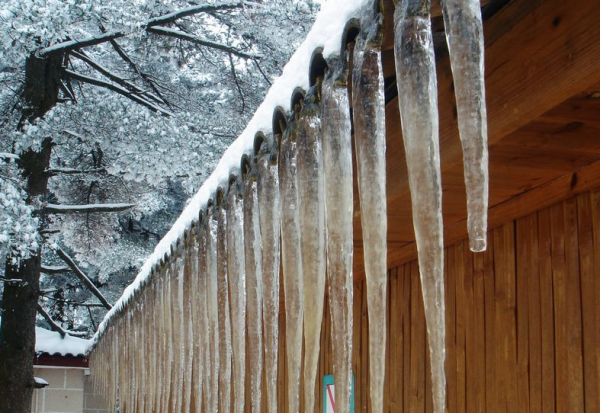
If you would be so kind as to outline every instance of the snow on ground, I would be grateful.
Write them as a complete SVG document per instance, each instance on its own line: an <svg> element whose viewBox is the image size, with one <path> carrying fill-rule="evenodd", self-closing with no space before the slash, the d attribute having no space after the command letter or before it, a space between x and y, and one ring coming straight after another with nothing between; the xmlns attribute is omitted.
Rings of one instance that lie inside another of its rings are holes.
<svg viewBox="0 0 600 413"><path fill-rule="evenodd" d="M309 68L312 55L316 49L321 48L325 59L339 55L344 28L349 20L360 17L362 8L372 3L368 0L330 0L323 4L314 24L306 39L293 55L285 67L281 76L275 80L264 100L257 110L245 129L224 154L216 168L196 194L192 197L187 206L171 229L159 243L151 256L147 259L134 281L125 290L121 297L105 317L91 343L95 343L106 327L109 319L121 310L141 284L150 274L152 269L165 255L170 253L171 246L176 244L178 239L182 239L184 233L198 217L199 213L215 193L219 186L225 186L230 174L239 169L240 160L244 154L250 154L253 149L254 138L257 132L261 131L266 134L271 133L273 112L278 106L289 112L292 93L298 87L308 91L309 85Z"/></svg>

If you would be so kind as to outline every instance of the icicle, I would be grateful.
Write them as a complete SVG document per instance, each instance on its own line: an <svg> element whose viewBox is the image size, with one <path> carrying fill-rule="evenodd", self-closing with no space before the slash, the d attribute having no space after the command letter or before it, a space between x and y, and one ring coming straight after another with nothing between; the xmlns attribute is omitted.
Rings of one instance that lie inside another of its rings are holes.
<svg viewBox="0 0 600 413"><path fill-rule="evenodd" d="M244 196L244 242L245 264L247 279L247 304L249 369L250 381L250 396L252 413L261 413L262 397L263 351L263 338L262 307L263 303L262 266L262 246L260 232L258 210L258 199L256 177L247 173Z"/></svg>
<svg viewBox="0 0 600 413"><path fill-rule="evenodd" d="M331 335L333 344L333 366L335 386L335 405L337 412L349 412L352 378L353 272L353 181L350 109L346 82L347 76L345 60L341 68L337 69L323 82L321 109L325 202L327 239L327 265L328 285L331 320Z"/></svg>
<svg viewBox="0 0 600 413"><path fill-rule="evenodd" d="M305 347L304 380L305 402L305 411L314 411L315 387L317 367L320 350L320 337L323 312L325 281L325 219L323 170L320 111L317 94L317 87L313 87L306 97L302 111L298 121L298 189L300 201L300 213L302 268L304 275L304 325Z"/></svg>
<svg viewBox="0 0 600 413"><path fill-rule="evenodd" d="M206 302L206 236L202 227L202 223L199 222L196 231L196 241L193 245L192 256L192 293L191 298L192 302L193 324L192 334L194 338L193 345L193 377L194 387L193 391L194 409L194 413L201 413L203 408L203 388L207 386L206 373L205 354L208 350L208 322Z"/></svg>
<svg viewBox="0 0 600 413"><path fill-rule="evenodd" d="M159 364L158 367L157 387L156 406L159 411L163 406L163 401L165 397L166 361L167 363L166 350L166 319L165 315L166 309L165 295L166 285L166 266L163 264L160 270L158 282L159 282L157 294L159 303L159 310L157 313L159 319L158 324L159 328L158 333L158 353L161 357L157 359Z"/></svg>
<svg viewBox="0 0 600 413"><path fill-rule="evenodd" d="M171 257L168 262L165 284L165 354L166 358L165 367L165 379L163 392L164 396L162 410L167 412L171 405L173 377L172 372L172 368L174 360L173 348L174 348L173 336L172 309L172 287L174 275L173 263L174 257Z"/></svg>
<svg viewBox="0 0 600 413"><path fill-rule="evenodd" d="M206 235L206 253L207 287L206 291L210 338L209 353L210 368L208 372L207 406L210 412L218 412L219 370L220 366L219 353L220 338L219 333L218 289L217 254L217 220L214 210L214 206L208 209L205 231Z"/></svg>
<svg viewBox="0 0 600 413"><path fill-rule="evenodd" d="M136 353L136 361L138 366L139 378L140 378L137 382L139 387L137 392L139 400L139 411L145 413L147 396L149 390L147 386L147 365L145 357L148 353L147 339L146 334L146 318L144 312L144 302L146 297L145 290L141 292L141 298L138 307L138 328L140 332L141 350Z"/></svg>
<svg viewBox="0 0 600 413"><path fill-rule="evenodd" d="M183 284L183 319L185 324L184 331L184 337L185 350L183 366L184 366L183 391L183 401L182 406L183 412L190 412L192 392L192 375L194 363L193 355L194 345L193 325L196 315L192 308L192 278L197 266L197 257L194 253L195 241L195 236L190 230L188 237L185 253L185 264Z"/></svg>
<svg viewBox="0 0 600 413"><path fill-rule="evenodd" d="M279 306L280 294L279 290L280 264L280 216L277 168L274 164L258 168L258 196L260 231L263 246L269 246L263 249L262 254L263 286L263 308L264 344L267 397L267 413L277 413L278 346L279 324Z"/></svg>
<svg viewBox="0 0 600 413"><path fill-rule="evenodd" d="M218 206L217 249L218 315L219 337L219 410L223 412L230 412L231 398L232 341L231 336L230 307L228 285L227 244L227 218L225 208L225 200L222 200Z"/></svg>
<svg viewBox="0 0 600 413"><path fill-rule="evenodd" d="M285 305L286 329L287 366L288 374L288 406L291 413L299 412L300 383L304 312L303 281L301 255L299 211L299 199L297 179L297 128L294 119L288 125L281 143L279 165L279 191L281 195L281 240ZM268 164L270 160L267 152L259 162Z"/></svg>
<svg viewBox="0 0 600 413"><path fill-rule="evenodd" d="M352 77L353 81L352 88L355 151L356 150L358 185L359 190L364 262L366 277L368 317L369 321L369 378L371 406L374 413L382 413L385 371L387 280L387 226L386 181L386 147L384 81L381 60L380 31L381 27L378 23L372 33L363 32L357 42L353 55L354 67Z"/></svg>
<svg viewBox="0 0 600 413"><path fill-rule="evenodd" d="M157 353L157 337L158 331L156 317L153 316L159 310L157 304L156 296L157 282L157 274L155 270L151 277L151 282L148 287L148 297L149 301L148 308L146 311L147 317L147 329L150 341L149 348L149 354L147 354L147 360L158 360ZM155 411L155 403L157 388L157 362L149 363L149 373L148 382L149 390L148 407L147 411L151 412Z"/></svg>
<svg viewBox="0 0 600 413"><path fill-rule="evenodd" d="M174 265L172 276L171 292L172 314L172 324L173 328L172 332L173 346L172 344L173 360L173 365L172 376L173 378L171 394L173 411L181 412L182 400L183 364L185 351L183 341L183 290L183 266L181 252L177 251L177 258L173 257Z"/></svg>
<svg viewBox="0 0 600 413"><path fill-rule="evenodd" d="M244 413L245 398L246 336L246 279L244 249L244 230L243 199L238 189L236 182L230 186L227 202L227 270L229 282L231 317L231 331L233 347L233 378L234 394L233 413Z"/></svg>
<svg viewBox="0 0 600 413"><path fill-rule="evenodd" d="M429 9L431 0L409 0L399 5L395 13L395 53L399 102L411 195L413 219L417 246L431 361L433 402L434 412L445 413L446 385L444 366L445 356L445 312L443 266L443 229L441 205L441 186L438 127L437 90L434 53Z"/></svg>
<svg viewBox="0 0 600 413"><path fill-rule="evenodd" d="M462 145L465 180L467 194L468 226L470 248L474 253L486 250L487 230L488 183L487 115L486 114L484 75L484 49L482 20L479 0L443 0L444 21L455 89L458 123Z"/></svg>

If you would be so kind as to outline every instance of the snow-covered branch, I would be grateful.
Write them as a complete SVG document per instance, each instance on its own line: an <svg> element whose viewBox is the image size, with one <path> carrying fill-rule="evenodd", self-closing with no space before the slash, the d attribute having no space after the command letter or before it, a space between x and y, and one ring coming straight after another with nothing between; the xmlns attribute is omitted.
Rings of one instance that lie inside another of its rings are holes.
<svg viewBox="0 0 600 413"><path fill-rule="evenodd" d="M5 284L20 286L22 287L27 285L27 282L26 282L21 279L13 279L7 278L3 276L0 276L0 281L7 283Z"/></svg>
<svg viewBox="0 0 600 413"><path fill-rule="evenodd" d="M67 332L53 320L45 309L38 303L37 308L38 313L47 321L50 326L52 330L57 332L64 338L67 334Z"/></svg>
<svg viewBox="0 0 600 413"><path fill-rule="evenodd" d="M51 175L63 174L64 175L90 174L99 173L105 173L107 169L103 168L96 168L84 170L69 168L54 168L46 170L47 173Z"/></svg>
<svg viewBox="0 0 600 413"><path fill-rule="evenodd" d="M114 82L128 89L135 94L143 95L157 103L164 103L163 100L156 96L143 90L131 82L115 74L90 58L84 54L74 51L70 53L71 55L83 61L87 64L92 68L96 70L109 79Z"/></svg>
<svg viewBox="0 0 600 413"><path fill-rule="evenodd" d="M156 26L168 24L180 19L186 17L201 13L229 10L241 7L244 2L225 2L207 5L198 5L189 7L148 20L141 28L143 30ZM55 53L61 53L81 48L100 44L136 33L136 31L132 31L116 30L78 40L71 40L59 43L40 50L37 54L42 57Z"/></svg>
<svg viewBox="0 0 600 413"><path fill-rule="evenodd" d="M0 158L5 159L9 159L18 160L19 158L19 156L15 154L3 152L0 152Z"/></svg>
<svg viewBox="0 0 600 413"><path fill-rule="evenodd" d="M144 82L154 91L154 94L160 98L162 102L168 106L172 105L165 99L159 90L154 80L152 80L148 74L139 69L138 65L134 61L116 41L117 40L111 40L110 42L113 48L117 53L129 66L135 73L139 75Z"/></svg>
<svg viewBox="0 0 600 413"><path fill-rule="evenodd" d="M59 257L74 271L77 276L86 286L101 302L108 310L112 309L112 306L101 293L82 270L78 267L74 261L62 248L58 247L56 251Z"/></svg>
<svg viewBox="0 0 600 413"><path fill-rule="evenodd" d="M97 86L106 88L122 95L146 107L154 112L159 112L164 115L169 116L173 116L173 113L153 104L145 99L120 86L95 78L79 74L68 69L64 71L69 78Z"/></svg>
<svg viewBox="0 0 600 413"><path fill-rule="evenodd" d="M135 207L135 204L121 203L116 204L96 204L72 205L46 204L45 208L47 213L62 214L85 213L117 212L122 212Z"/></svg>
<svg viewBox="0 0 600 413"><path fill-rule="evenodd" d="M71 271L70 267L62 266L50 266L44 265L42 264L41 268L41 272L48 274L58 274L62 273L69 272Z"/></svg>
<svg viewBox="0 0 600 413"><path fill-rule="evenodd" d="M257 59L261 57L254 54L247 53L236 48L225 44L204 39L181 31L163 27L153 27L146 30L150 33L178 38L187 41L203 46L222 51L247 59Z"/></svg>

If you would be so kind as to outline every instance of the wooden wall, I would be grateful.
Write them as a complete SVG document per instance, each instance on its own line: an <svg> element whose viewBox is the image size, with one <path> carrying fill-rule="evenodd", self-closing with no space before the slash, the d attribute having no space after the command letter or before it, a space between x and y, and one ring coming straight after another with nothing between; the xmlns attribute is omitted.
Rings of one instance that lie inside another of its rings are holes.
<svg viewBox="0 0 600 413"><path fill-rule="evenodd" d="M446 289L448 412L461 412L600 412L600 190L584 193L495 229L489 233L488 252L472 254L465 240L446 248ZM385 397L386 412L432 412L427 339L417 262L412 261L390 271L388 323L389 327ZM368 412L368 330L365 283L359 280L354 289L354 340L355 412ZM322 339L322 354L319 365L317 412L322 410L322 375L332 373L331 344L329 310L326 305ZM284 322L281 326L279 390L280 412L287 412Z"/></svg>

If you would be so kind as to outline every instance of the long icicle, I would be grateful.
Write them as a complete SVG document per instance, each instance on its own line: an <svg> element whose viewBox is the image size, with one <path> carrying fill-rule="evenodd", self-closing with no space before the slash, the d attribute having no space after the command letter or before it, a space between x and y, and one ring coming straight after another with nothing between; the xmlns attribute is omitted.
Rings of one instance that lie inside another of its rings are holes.
<svg viewBox="0 0 600 413"><path fill-rule="evenodd" d="M175 361L175 356L173 351L176 345L174 338L175 334L174 333L175 326L173 322L174 303L172 298L173 296L175 273L176 269L175 268L174 257L171 257L168 262L165 293L166 301L165 313L166 319L166 352L167 362L166 366L165 387L164 393L165 397L163 409L166 411L171 408L174 399L173 395L174 391L174 385L175 379L173 371L173 365Z"/></svg>
<svg viewBox="0 0 600 413"><path fill-rule="evenodd" d="M185 374L183 380L183 396L182 411L186 412L190 412L192 393L192 387L193 383L192 378L194 362L193 355L195 337L194 339L193 328L194 320L196 316L193 311L192 306L192 278L195 274L197 262L195 253L195 236L191 230L186 241L185 258L185 265L183 285L183 316L185 327L185 348L184 361L183 365Z"/></svg>
<svg viewBox="0 0 600 413"><path fill-rule="evenodd" d="M279 283L280 273L280 215L277 167L272 165L264 170L258 169L258 196L260 229L262 245L267 247L263 248L262 255L263 287L264 360L266 376L267 402L267 412L272 413L277 413L278 348L280 287Z"/></svg>
<svg viewBox="0 0 600 413"><path fill-rule="evenodd" d="M351 127L347 80L347 65L345 61L338 64L342 67L331 70L323 83L321 108L324 178L327 243L327 273L331 321L331 333L333 345L333 366L335 386L335 406L337 412L349 412L352 381L352 372L353 280L353 184Z"/></svg>
<svg viewBox="0 0 600 413"><path fill-rule="evenodd" d="M467 202L470 249L474 252L480 252L486 250L487 236L488 179L487 119L485 98L483 25L479 0L442 0L444 21L454 83L459 131L463 150L463 157Z"/></svg>
<svg viewBox="0 0 600 413"><path fill-rule="evenodd" d="M376 24L370 33L365 29L358 38L353 53L352 95L353 105L354 132L363 244L363 249L366 278L368 318L369 322L369 386L372 411L376 413L383 413L383 401L385 370L387 294L387 224L386 181L386 160L385 101L383 72L381 60L381 24Z"/></svg>
<svg viewBox="0 0 600 413"><path fill-rule="evenodd" d="M193 375L194 387L192 400L194 400L194 413L201 413L206 404L204 404L203 391L208 384L206 372L208 366L205 361L205 354L208 350L208 320L206 298L206 236L203 230L202 223L200 220L196 232L196 242L192 253L195 263L192 267L192 308L194 320L193 331L194 339L193 358L194 368Z"/></svg>
<svg viewBox="0 0 600 413"><path fill-rule="evenodd" d="M185 256L185 250L182 246L176 261L176 277L174 285L174 306L173 319L176 344L175 348L176 354L175 353L174 375L176 379L174 389L174 411L182 411L183 407L184 386L185 374L186 337L185 328L185 319L183 311L184 307L184 302Z"/></svg>
<svg viewBox="0 0 600 413"><path fill-rule="evenodd" d="M310 90L305 99L303 108L298 121L298 187L300 199L300 216L302 259L302 267L304 274L304 319L305 353L304 373L305 411L310 412L314 411L316 377L318 360L320 351L320 338L324 304L326 255L325 250L325 219L323 169L321 134L320 108L318 102L318 85Z"/></svg>
<svg viewBox="0 0 600 413"><path fill-rule="evenodd" d="M218 284L217 261L217 218L215 215L215 207L209 207L207 214L207 221L204 228L206 235L206 254L207 278L206 301L207 301L210 339L209 352L210 369L209 370L210 376L208 377L207 406L210 412L218 412L219 370L220 366L219 353L219 348L220 342L218 318L219 317L218 306Z"/></svg>
<svg viewBox="0 0 600 413"><path fill-rule="evenodd" d="M443 265L444 261L442 212L441 207L442 198L439 147L439 125L437 101L437 86L430 16L430 0L407 0L398 6L395 12L395 53L399 103L411 194L413 221L415 232L428 335L431 365L433 402L434 413L445 413L446 393L446 381L444 368L445 354L445 310Z"/></svg>
<svg viewBox="0 0 600 413"><path fill-rule="evenodd" d="M242 195L238 189L238 184L234 183L230 188L227 203L227 268L229 283L233 353L233 401L233 413L243 413L245 404L246 341L246 277L244 249L244 231L243 200Z"/></svg>
<svg viewBox="0 0 600 413"><path fill-rule="evenodd" d="M299 413L299 406L300 384L304 311L303 282L301 256L299 210L299 199L297 179L297 130L295 120L290 120L281 143L279 165L279 190L281 198L281 240L285 305L287 365L288 377L288 407L290 413ZM261 163L271 162L268 154L262 155L266 159L261 159Z"/></svg>
<svg viewBox="0 0 600 413"><path fill-rule="evenodd" d="M256 178L253 173L246 173L246 178L244 196L244 247L247 282L247 297L248 345L251 413L261 413L262 399L263 353L263 296L262 245L260 233L258 209L258 198Z"/></svg>
<svg viewBox="0 0 600 413"><path fill-rule="evenodd" d="M219 337L219 411L226 412L230 412L231 400L231 385L232 353L231 325L227 257L227 216L225 208L225 199L221 199L217 207L217 218L218 222L217 227L217 273L218 295L218 315Z"/></svg>

